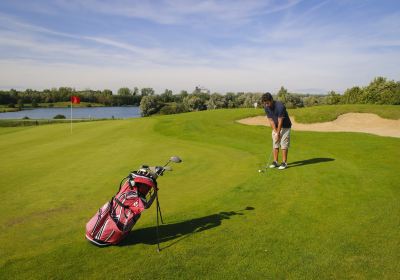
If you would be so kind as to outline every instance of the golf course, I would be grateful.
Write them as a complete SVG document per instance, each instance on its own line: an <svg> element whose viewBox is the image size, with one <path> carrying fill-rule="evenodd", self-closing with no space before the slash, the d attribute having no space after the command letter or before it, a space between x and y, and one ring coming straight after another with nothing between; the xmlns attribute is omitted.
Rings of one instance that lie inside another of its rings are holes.
<svg viewBox="0 0 400 280"><path fill-rule="evenodd" d="M0 223L0 279L400 279L400 138L379 136L366 133L292 131L287 170L265 169L271 149L271 127L240 124L238 120L263 115L263 109L222 109L143 118L74 123L72 133L68 123L21 127L0 127L0 190L2 195ZM89 243L85 238L85 225L101 206L117 192L121 179L143 164L163 165L172 156L180 156L184 162L172 166L173 170L158 179L160 205L165 224L159 227L161 253L157 251L155 205L144 212L132 231L120 245L100 248ZM330 105L326 111L318 107L289 110L289 115L301 123L332 121L344 113L373 113L385 118L400 119L400 106L362 105Z"/></svg>

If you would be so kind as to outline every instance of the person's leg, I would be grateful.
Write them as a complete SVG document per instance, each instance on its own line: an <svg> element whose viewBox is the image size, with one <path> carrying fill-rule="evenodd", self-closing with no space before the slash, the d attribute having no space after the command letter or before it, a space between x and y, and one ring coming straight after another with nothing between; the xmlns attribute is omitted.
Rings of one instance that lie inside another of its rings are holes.
<svg viewBox="0 0 400 280"><path fill-rule="evenodd" d="M279 148L274 148L274 161L277 162L278 162Z"/></svg>
<svg viewBox="0 0 400 280"><path fill-rule="evenodd" d="M281 141L282 157L282 163L279 169L286 169L287 167L287 163L288 149L290 145L290 128L283 128L282 131L281 136L282 134Z"/></svg>
<svg viewBox="0 0 400 280"><path fill-rule="evenodd" d="M280 143L276 142L276 135L273 130L272 133L272 144L274 160L269 167L272 168L278 167L279 166L278 163L279 148L279 144Z"/></svg>
<svg viewBox="0 0 400 280"><path fill-rule="evenodd" d="M285 163L287 162L288 149L282 149L282 162L286 162Z"/></svg>

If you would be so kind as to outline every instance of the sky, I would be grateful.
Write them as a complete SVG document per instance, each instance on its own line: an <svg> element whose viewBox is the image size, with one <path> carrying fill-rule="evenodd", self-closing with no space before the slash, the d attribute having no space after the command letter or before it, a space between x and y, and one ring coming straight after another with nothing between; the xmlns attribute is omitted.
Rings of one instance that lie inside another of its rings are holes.
<svg viewBox="0 0 400 280"><path fill-rule="evenodd" d="M381 76L400 81L400 0L327 0L323 1L303 0L210 0L206 1L186 0L137 1L133 0L1 0L0 5L0 89L40 89L65 86L81 89L110 89L114 91L121 87L153 87L158 94L168 88L177 93L181 90L193 91L196 86L206 87L212 92L277 92L282 85L291 92L308 93L326 93L331 90L342 92L350 87L367 85L374 77Z"/></svg>

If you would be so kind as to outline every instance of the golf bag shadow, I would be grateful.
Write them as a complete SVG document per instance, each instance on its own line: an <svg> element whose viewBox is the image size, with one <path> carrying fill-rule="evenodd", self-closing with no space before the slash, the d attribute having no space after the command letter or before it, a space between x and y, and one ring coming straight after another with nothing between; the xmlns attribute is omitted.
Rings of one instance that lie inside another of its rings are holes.
<svg viewBox="0 0 400 280"><path fill-rule="evenodd" d="M157 193L157 185L156 178L151 177L150 173L146 174L138 172L133 172L121 181L119 190L115 196L101 207L98 211L89 221L86 225L86 238L92 243L98 246L116 245L126 237L140 217L142 212L151 206L155 198L157 198L157 219L159 209Z"/></svg>

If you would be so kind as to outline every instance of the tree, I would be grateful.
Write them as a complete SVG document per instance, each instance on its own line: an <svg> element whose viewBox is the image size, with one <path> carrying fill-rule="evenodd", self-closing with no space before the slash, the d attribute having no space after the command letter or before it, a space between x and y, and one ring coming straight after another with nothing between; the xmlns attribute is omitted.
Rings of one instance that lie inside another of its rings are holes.
<svg viewBox="0 0 400 280"><path fill-rule="evenodd" d="M161 105L157 97L158 96L151 95L147 95L142 97L140 104L141 115L145 117L145 116L149 116L156 113L160 110L161 106Z"/></svg>
<svg viewBox="0 0 400 280"><path fill-rule="evenodd" d="M366 89L367 91L374 92L379 96L377 101L375 101L375 103L382 104L398 104L398 94L396 94L396 90L398 83L392 80L388 80L385 78L381 77L377 77L372 81Z"/></svg>
<svg viewBox="0 0 400 280"><path fill-rule="evenodd" d="M141 91L141 95L142 97L152 95L156 94L155 93L155 92L153 88L142 88Z"/></svg>
<svg viewBox="0 0 400 280"><path fill-rule="evenodd" d="M37 108L38 106L38 104L35 98L34 100L33 98L32 103L32 108Z"/></svg>
<svg viewBox="0 0 400 280"><path fill-rule="evenodd" d="M174 96L174 101L180 103L182 103L184 98L189 95L187 91L185 90L181 90L181 92L179 94L175 95Z"/></svg>
<svg viewBox="0 0 400 280"><path fill-rule="evenodd" d="M244 105L246 98L246 96L244 92L238 92L236 98L236 103L238 107L245 107Z"/></svg>
<svg viewBox="0 0 400 280"><path fill-rule="evenodd" d="M207 102L210 98L210 94L208 92L204 91L198 90L197 86L195 90L191 95L191 96L196 97L200 99L202 105L196 110L206 110L207 108L206 104Z"/></svg>
<svg viewBox="0 0 400 280"><path fill-rule="evenodd" d="M134 89L132 93L134 96L138 96L139 95L139 91L138 87L134 87Z"/></svg>
<svg viewBox="0 0 400 280"><path fill-rule="evenodd" d="M163 92L160 96L161 100L162 101L166 103L175 101L174 100L173 94L172 90L166 89L165 89L164 94Z"/></svg>
<svg viewBox="0 0 400 280"><path fill-rule="evenodd" d="M305 107L309 107L317 105L318 103L317 99L313 96L307 96L309 97L305 97L303 100L304 104Z"/></svg>
<svg viewBox="0 0 400 280"><path fill-rule="evenodd" d="M73 95L75 95L75 90L69 87L61 87L57 90L59 91L55 93L56 98L55 102L66 101L70 101L70 97Z"/></svg>
<svg viewBox="0 0 400 280"><path fill-rule="evenodd" d="M21 110L22 110L23 106L24 108L23 100L21 99L19 99L17 105L18 109Z"/></svg>
<svg viewBox="0 0 400 280"><path fill-rule="evenodd" d="M288 89L285 89L282 85L281 87L277 94L277 99L285 104L288 100L288 94L289 94L287 90Z"/></svg>
<svg viewBox="0 0 400 280"><path fill-rule="evenodd" d="M243 95L244 99L243 105L242 106L247 108L251 108L254 107L254 103L259 103L261 98L261 95L263 94L257 93L247 93Z"/></svg>
<svg viewBox="0 0 400 280"><path fill-rule="evenodd" d="M360 87L356 86L346 90L343 96L343 102L346 104L353 104L362 103L363 99L363 91Z"/></svg>
<svg viewBox="0 0 400 280"><path fill-rule="evenodd" d="M326 98L326 102L328 105L332 105L339 104L341 102L341 98L342 99L340 95L333 91L329 92Z"/></svg>
<svg viewBox="0 0 400 280"><path fill-rule="evenodd" d="M389 81L386 89L381 92L381 103L383 104L400 105L400 82Z"/></svg>
<svg viewBox="0 0 400 280"><path fill-rule="evenodd" d="M295 94L290 94L288 93L286 97L287 98L286 105L287 108L299 108L304 107L304 103L302 98L299 95ZM320 102L319 98L316 96L312 96L313 98L313 103L314 105L318 105Z"/></svg>
<svg viewBox="0 0 400 280"><path fill-rule="evenodd" d="M208 101L206 102L207 108L207 109L211 109L226 108L227 106L227 102L224 96L221 95L217 93L213 93L210 97Z"/></svg>
<svg viewBox="0 0 400 280"><path fill-rule="evenodd" d="M108 89L104 89L102 92L103 95L107 95L110 96L114 93L112 91Z"/></svg>
<svg viewBox="0 0 400 280"><path fill-rule="evenodd" d="M302 98L297 94L290 94L282 85L281 87L277 94L277 100L282 102L283 103L284 103L287 108L293 108L304 107L304 104ZM310 98L309 105L311 101L314 104L316 101L318 104L318 99L314 96L311 100Z"/></svg>
<svg viewBox="0 0 400 280"><path fill-rule="evenodd" d="M159 112L164 115L172 114L176 114L186 112L185 109L184 105L182 103L178 103L172 102L174 103L170 103L164 106L163 106Z"/></svg>
<svg viewBox="0 0 400 280"><path fill-rule="evenodd" d="M226 103L226 107L229 108L235 108L240 106L237 103L237 99L235 93L231 92L227 92L229 93L226 93L225 97Z"/></svg>
<svg viewBox="0 0 400 280"><path fill-rule="evenodd" d="M377 104L381 103L380 96L381 92L386 89L386 78L382 77L376 77L368 86L364 88L363 94L362 103L371 104Z"/></svg>
<svg viewBox="0 0 400 280"><path fill-rule="evenodd" d="M186 111L190 111L201 110L205 107L205 105L201 99L200 97L193 95L188 95L190 96L186 96L183 100L183 104L185 108Z"/></svg>
<svg viewBox="0 0 400 280"><path fill-rule="evenodd" d="M132 95L130 89L126 87L122 87L124 88L120 88L117 93L118 95L123 96L130 96Z"/></svg>

